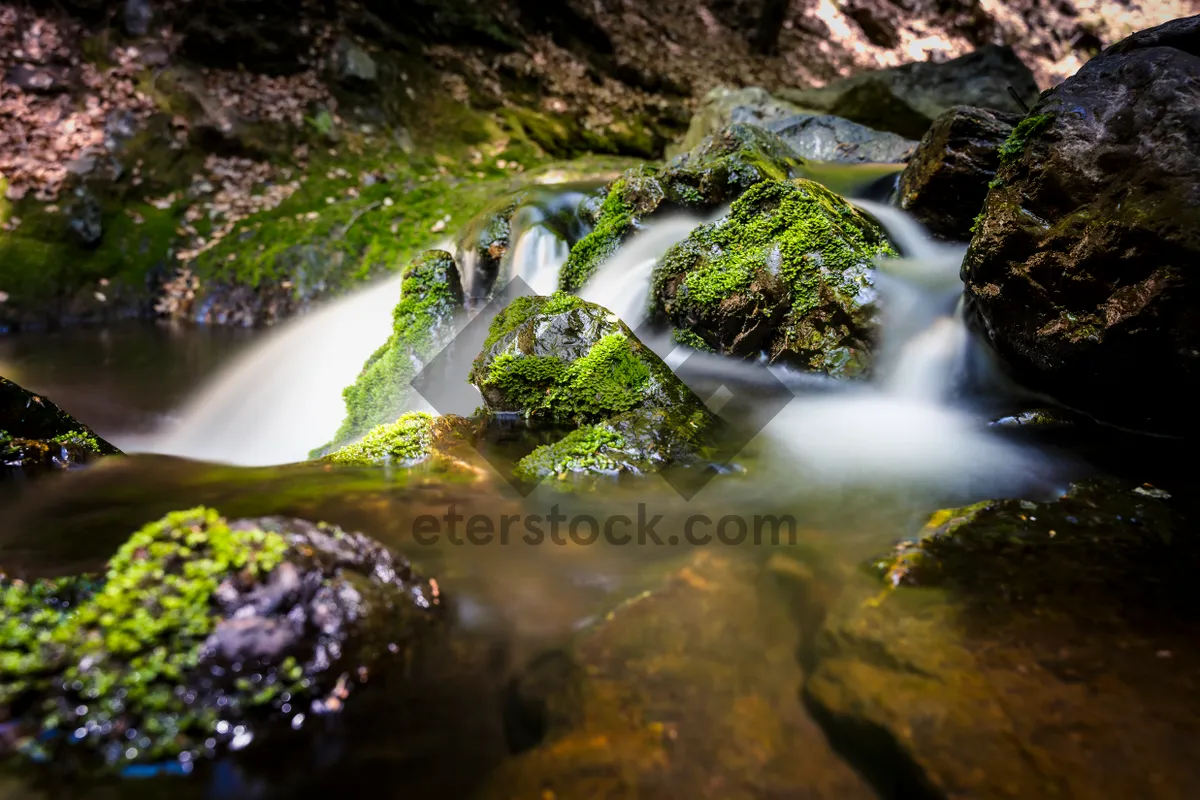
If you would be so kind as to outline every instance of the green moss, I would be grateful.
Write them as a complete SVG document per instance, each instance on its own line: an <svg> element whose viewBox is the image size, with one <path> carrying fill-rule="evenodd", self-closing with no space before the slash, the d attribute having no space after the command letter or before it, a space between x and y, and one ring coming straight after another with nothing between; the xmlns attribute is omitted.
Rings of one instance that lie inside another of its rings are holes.
<svg viewBox="0 0 1200 800"><path fill-rule="evenodd" d="M825 187L804 179L759 182L734 201L726 218L700 226L661 259L653 272L653 303L681 330L688 330L720 352L750 357L764 351L773 359L783 358L801 367L851 377L865 370L864 354L870 339L873 311L870 296L874 258L897 255L877 224Z"/></svg>
<svg viewBox="0 0 1200 800"><path fill-rule="evenodd" d="M221 582L236 574L252 582L270 573L282 560L288 546L283 536L255 529L232 529L214 510L199 508L170 514L135 533L111 558L102 588L75 603L47 603L42 611L30 610L34 600L78 589L79 582L48 582L28 587L10 586L4 591L6 618L2 625L5 669L0 694L14 698L34 691L56 694L44 703L42 728L50 738L60 734L102 746L114 727L132 719L146 721L111 757L128 759L161 758L180 752L179 737L187 733L202 734L217 720L217 710L200 708L178 691L186 672L200 663L205 641L217 619L212 610L213 596Z"/></svg>
<svg viewBox="0 0 1200 800"><path fill-rule="evenodd" d="M601 307L560 292L548 297L520 297L493 320L485 348L474 363L471 378L492 411L516 411L528 416L561 423L588 424L639 407L661 408L684 419L702 407L697 398L678 380L653 352L647 349L620 320Z"/></svg>
<svg viewBox="0 0 1200 800"><path fill-rule="evenodd" d="M683 345L702 352L715 352L714 348L693 331L681 328L677 328L672 331L672 339L678 344Z"/></svg>
<svg viewBox="0 0 1200 800"><path fill-rule="evenodd" d="M379 426L371 431L360 441L342 448L326 457L331 463L365 465L417 462L429 456L432 447L434 418L426 412L412 412L403 415L395 422Z"/></svg>
<svg viewBox="0 0 1200 800"><path fill-rule="evenodd" d="M754 126L735 124L707 138L696 148L675 158L663 167L631 170L612 185L597 218L594 230L573 247L560 275L560 289L576 292L635 229L641 219L663 209L700 209L714 208L735 198L757 183L768 180L784 180L799 173L803 163L779 138Z"/></svg>
<svg viewBox="0 0 1200 800"><path fill-rule="evenodd" d="M635 207L625 196L630 186L626 178L615 181L602 204L593 230L572 248L560 274L560 287L565 291L576 291L583 286L600 265L614 254L633 228Z"/></svg>
<svg viewBox="0 0 1200 800"><path fill-rule="evenodd" d="M1019 159L1025 149L1028 138L1049 126L1053 119L1053 114L1034 114L1026 117L1018 123L1000 147L999 154L1002 165L1008 165Z"/></svg>
<svg viewBox="0 0 1200 800"><path fill-rule="evenodd" d="M419 257L405 270L400 299L393 311L393 332L386 343L368 359L354 384L344 390L347 414L332 443L313 452L314 457L326 454L365 435L371 429L394 420L404 410L411 396L411 382L417 373L418 365L427 362L453 336L455 316L462 307L463 296L456 266L450 254L440 251L429 251Z"/></svg>
<svg viewBox="0 0 1200 800"><path fill-rule="evenodd" d="M83 431L71 431L71 432L53 437L52 442L63 444L72 444L96 454L102 454L103 450L97 438L89 432Z"/></svg>
<svg viewBox="0 0 1200 800"><path fill-rule="evenodd" d="M540 480L548 475L562 475L566 473L587 471L596 472L618 471L621 462L606 452L609 447L618 448L625 445L624 438L604 424L580 428L558 442L540 447L518 462L513 474L524 480L531 481Z"/></svg>

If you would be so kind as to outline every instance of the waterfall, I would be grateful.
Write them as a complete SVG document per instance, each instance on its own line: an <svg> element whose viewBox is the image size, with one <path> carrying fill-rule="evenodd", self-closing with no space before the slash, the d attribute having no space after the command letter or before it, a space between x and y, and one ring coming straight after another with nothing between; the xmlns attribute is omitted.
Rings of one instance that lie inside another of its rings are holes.
<svg viewBox="0 0 1200 800"><path fill-rule="evenodd" d="M543 295L551 294L557 289L560 270L567 257L569 249L566 243L555 234L539 223L531 225L522 232L512 250L511 263L511 275L524 281L536 294Z"/></svg>
<svg viewBox="0 0 1200 800"><path fill-rule="evenodd" d="M224 370L178 413L177 419L156 435L113 442L128 452L151 452L247 466L270 465L304 460L311 449L331 439L345 415L342 388L354 382L365 361L391 334L391 313L400 296L401 277L396 275L281 325Z"/></svg>
<svg viewBox="0 0 1200 800"><path fill-rule="evenodd" d="M587 282L579 294L584 299L602 306L613 312L632 329L637 329L647 317L650 297L652 272L656 263L672 246L685 238L693 229L708 220L692 215L676 215L653 220L621 247L616 254L603 264ZM715 219L724 215L724 211L709 219Z"/></svg>

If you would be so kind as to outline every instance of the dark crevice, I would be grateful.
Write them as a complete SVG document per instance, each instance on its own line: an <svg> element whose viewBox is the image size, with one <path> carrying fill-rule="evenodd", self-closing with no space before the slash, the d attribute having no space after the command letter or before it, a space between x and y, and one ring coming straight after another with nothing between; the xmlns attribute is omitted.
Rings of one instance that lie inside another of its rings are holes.
<svg viewBox="0 0 1200 800"><path fill-rule="evenodd" d="M821 705L804 688L801 692L801 698L810 716L823 730L833 750L863 777L879 794L882 800L945 800L948 796L934 784L921 768L904 750L889 731L864 719L835 714Z"/></svg>

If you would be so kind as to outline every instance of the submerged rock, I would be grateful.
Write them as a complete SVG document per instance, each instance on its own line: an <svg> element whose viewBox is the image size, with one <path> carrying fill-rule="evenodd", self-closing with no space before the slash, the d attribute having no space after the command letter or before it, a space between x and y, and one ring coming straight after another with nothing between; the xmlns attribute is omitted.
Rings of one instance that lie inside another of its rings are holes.
<svg viewBox="0 0 1200 800"><path fill-rule="evenodd" d="M1200 309L1195 264L1200 254L1200 131L1192 109L1200 99L1200 18L1192 17L1136 34L1103 52L1072 77L1046 94L1004 143L996 186L991 190L963 266L969 317L984 333L1018 380L1075 408L1120 425L1164 431L1196 430L1200 385Z"/></svg>
<svg viewBox="0 0 1200 800"><path fill-rule="evenodd" d="M560 287L565 291L577 291L640 225L643 219L657 212L686 209L695 210L713 209L735 198L757 183L766 180L781 180L798 174L802 160L776 136L750 125L734 124L710 136L695 148L674 158L663 167L641 167L627 172L611 185L597 216L594 230L574 245L561 272Z"/></svg>
<svg viewBox="0 0 1200 800"><path fill-rule="evenodd" d="M546 658L520 678L518 698L530 717L544 721L545 737L537 746L504 761L479 796L490 800L515 797L695 798L699 800L759 800L770 797L816 800L865 800L878 795L837 753L807 713L799 692L804 670L796 656L805 637L793 618L786 597L774 591L776 580L751 559L716 553L710 548L700 551L660 583L601 618L579 634L571 651Z"/></svg>
<svg viewBox="0 0 1200 800"><path fill-rule="evenodd" d="M439 617L439 592L371 539L331 526L281 518L226 521L214 510L200 508L173 513L135 533L111 559L105 576L33 582L7 581L1 586L7 617L0 699L24 735L20 749L34 759L79 759L84 765L117 769L136 763L175 760L185 765L228 749L240 749L276 729L299 728L308 717L340 711L355 686L380 667L400 663Z"/></svg>
<svg viewBox="0 0 1200 800"><path fill-rule="evenodd" d="M493 320L484 348L473 364L470 380L481 392L487 409L493 412L514 412L543 421L579 425L592 424L635 409L662 410L675 423L697 431L707 427L712 419L700 401L647 346L643 345L620 319L602 307L561 292L548 297L518 297Z"/></svg>
<svg viewBox="0 0 1200 800"><path fill-rule="evenodd" d="M969 106L1022 114L1024 110L1009 93L1010 84L1024 103L1032 104L1039 94L1033 74L1009 46L988 45L969 54L944 62L918 62L887 69L862 72L820 88L780 91L781 97L808 110L817 110L912 139L919 139L927 132L936 117L955 106Z"/></svg>
<svg viewBox="0 0 1200 800"><path fill-rule="evenodd" d="M330 444L313 452L315 456L324 455L363 436L374 427L394 421L405 409L412 394L410 383L424 365L454 336L456 319L463 306L463 294L457 267L449 253L437 250L425 252L404 269L400 300L393 312L393 333L386 343L369 358L355 383L344 390L347 416Z"/></svg>
<svg viewBox="0 0 1200 800"><path fill-rule="evenodd" d="M804 694L832 737L857 744L863 765L888 763L901 796L1074 797L1140 796L1186 798L1195 782L1194 758L1177 744L1183 731L1190 730L1200 693L1194 632L1198 606L1194 586L1200 548L1170 495L1157 487L1093 482L1075 485L1063 498L1045 504L1009 499L936 513L918 540L876 564L885 584L858 575L827 612L825 627L815 643L814 666Z"/></svg>
<svg viewBox="0 0 1200 800"><path fill-rule="evenodd" d="M856 376L868 368L876 309L871 271L875 257L895 254L879 226L844 200L816 182L802 180L761 182L733 203L728 217L696 228L686 240L673 247L655 267L653 282L654 303L678 329L689 331L714 351L747 358L764 352L770 360L839 376Z"/></svg>
<svg viewBox="0 0 1200 800"><path fill-rule="evenodd" d="M661 409L641 409L618 415L598 423L581 427L557 442L539 447L517 463L514 474L523 480L537 482L552 476L562 480L577 480L585 476L629 474L642 475L657 472L669 466L679 466L697 462L705 444L704 431L681 425L672 415Z"/></svg>
<svg viewBox="0 0 1200 800"><path fill-rule="evenodd" d="M1020 115L968 107L955 107L939 116L924 137L900 178L899 204L934 234L944 238L966 241L970 238L975 217L979 214L1000 163L1000 148L1020 119Z"/></svg>
<svg viewBox="0 0 1200 800"><path fill-rule="evenodd" d="M119 455L120 451L45 398L27 391L11 381L0 377L0 478L8 471L30 476L49 470L68 469L105 455Z"/></svg>

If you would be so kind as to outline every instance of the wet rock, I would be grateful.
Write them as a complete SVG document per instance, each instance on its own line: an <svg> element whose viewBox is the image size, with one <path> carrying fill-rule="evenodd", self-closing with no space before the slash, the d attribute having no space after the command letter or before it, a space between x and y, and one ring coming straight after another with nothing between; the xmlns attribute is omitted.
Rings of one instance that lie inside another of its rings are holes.
<svg viewBox="0 0 1200 800"><path fill-rule="evenodd" d="M934 234L942 238L969 241L975 218L982 208L990 185L1000 164L1000 147L1021 119L1020 115L966 107L956 107L940 115L926 134L900 178L899 204Z"/></svg>
<svg viewBox="0 0 1200 800"><path fill-rule="evenodd" d="M895 254L879 226L848 203L818 183L801 179L792 182L772 181L760 183L734 202L726 218L699 227L685 240L672 248L654 268L653 303L678 328L696 335L704 346L720 353L749 358L764 354L771 360L839 376L858 376L868 368L876 313L872 275L873 258Z"/></svg>
<svg viewBox="0 0 1200 800"><path fill-rule="evenodd" d="M1193 268L1200 250L1200 167L1194 158L1200 139L1192 108L1200 78L1200 19L1188 18L1140 33L1110 48L1042 98L1001 147L1001 165L963 265L970 320L982 330L1018 380L1074 408L1129 427L1171 432L1196 430L1195 408L1200 394L1200 287Z"/></svg>
<svg viewBox="0 0 1200 800"><path fill-rule="evenodd" d="M1004 500L936 513L919 539L878 562L882 583L858 575L830 608L816 644L816 665L804 691L833 738L854 746L861 764L888 764L897 796L1090 797L1135 795L1159 798L1185 798L1196 783L1195 761L1177 744L1200 698L1194 630L1198 608L1193 586L1200 550L1171 495L1155 487L1093 482L1074 485L1065 497L1050 503Z"/></svg>
<svg viewBox="0 0 1200 800"><path fill-rule="evenodd" d="M667 153L670 157L693 149L698 146L709 136L732 124L741 123L763 128L768 123L794 115L802 111L796 106L773 96L766 90L759 87L732 88L728 87L717 87L706 95L703 102L692 116L687 133L679 145L669 149Z"/></svg>
<svg viewBox="0 0 1200 800"><path fill-rule="evenodd" d="M519 297L493 319L483 350L474 362L469 381L480 390L487 408L493 412L516 412L542 421L580 425L592 424L636 409L661 410L678 424L692 430L702 430L710 424L710 416L699 400L650 349L644 346L620 319L602 307L561 292L549 296Z"/></svg>
<svg viewBox="0 0 1200 800"><path fill-rule="evenodd" d="M541 446L517 463L514 474L523 480L537 482L550 477L576 485L589 485L596 476L612 477L623 473L637 475L656 473L667 467L696 464L700 461L699 454L705 443L702 431L681 426L663 409L641 409L621 414L596 424L582 427L557 442Z"/></svg>
<svg viewBox="0 0 1200 800"><path fill-rule="evenodd" d="M69 67L50 65L45 66L25 64L18 64L11 67L5 75L5 81L26 92L41 94L59 94L71 90L71 72Z"/></svg>
<svg viewBox="0 0 1200 800"><path fill-rule="evenodd" d="M1010 84L1025 104L1032 104L1038 96L1037 84L1031 71L1008 46L988 45L969 54L944 62L918 62L887 69L863 72L820 88L780 91L779 96L807 110L817 110L862 124L881 131L889 131L911 139L919 139L927 132L936 117L955 106L969 106L1013 113L1025 112L1007 91Z"/></svg>
<svg viewBox="0 0 1200 800"><path fill-rule="evenodd" d="M501 270L502 261L513 244L511 240L513 218L526 198L526 192L519 192L495 202L467 225L459 239L457 248L462 266L463 290L468 303L477 303L489 297Z"/></svg>
<svg viewBox="0 0 1200 800"><path fill-rule="evenodd" d="M45 398L27 391L9 380L0 377L0 478L10 473L31 477L44 472L72 468L106 455L119 455L120 451Z"/></svg>
<svg viewBox="0 0 1200 800"><path fill-rule="evenodd" d="M342 36L336 43L333 55L333 63L336 81L348 86L358 88L378 82L378 66L369 52L361 45L349 38Z"/></svg>
<svg viewBox="0 0 1200 800"><path fill-rule="evenodd" d="M376 426L392 422L404 411L411 394L410 382L421 369L455 334L457 318L463 307L463 293L457 266L448 252L432 250L423 254L404 269L400 300L393 312L393 333L386 343L369 358L355 382L344 391L347 415L331 443L313 452L314 457L324 455L363 436Z"/></svg>
<svg viewBox="0 0 1200 800"><path fill-rule="evenodd" d="M105 575L34 583L7 581L0 585L6 609L26 624L6 628L4 677L0 680L0 697L27 738L19 748L32 759L72 760L98 769L120 769L138 763L172 761L185 765L230 749L239 750L277 730L299 729L308 718L338 712L367 677L389 667L403 667L405 657L440 618L438 589L411 573L410 566L367 537L331 526L281 518L226 521L214 510L199 508L173 513L135 533L111 558Z"/></svg>
<svg viewBox="0 0 1200 800"><path fill-rule="evenodd" d="M657 212L686 209L695 210L713 209L735 198L757 183L766 180L781 180L798 174L803 161L776 136L751 125L733 124L707 138L695 148L674 158L662 167L641 167L627 172L611 185L597 215L595 229L572 248L560 275L560 289L575 292L600 267L639 226L643 219Z"/></svg>
<svg viewBox="0 0 1200 800"><path fill-rule="evenodd" d="M801 108L772 96L766 90L756 87L737 89L719 87L710 92L692 119L688 132L681 144L668 153L685 152L699 145L705 138L731 124L738 123L750 124L775 133L802 158L807 160L857 163L897 163L906 161L917 143L891 133L881 132L838 117L803 113Z"/></svg>
<svg viewBox="0 0 1200 800"><path fill-rule="evenodd" d="M808 160L850 163L902 163L910 158L918 145L915 141L887 132L881 132L836 116L799 114L769 123L764 126L779 136L801 157Z"/></svg>
<svg viewBox="0 0 1200 800"><path fill-rule="evenodd" d="M808 717L798 691L804 673L796 656L803 638L773 577L748 559L699 552L657 586L618 608L582 632L571 651L522 678L520 697L548 729L542 743L504 763L480 795L485 798L533 797L636 797L657 800L680 797L737 800L770 797L852 800L877 796L865 781L836 755L820 728Z"/></svg>

